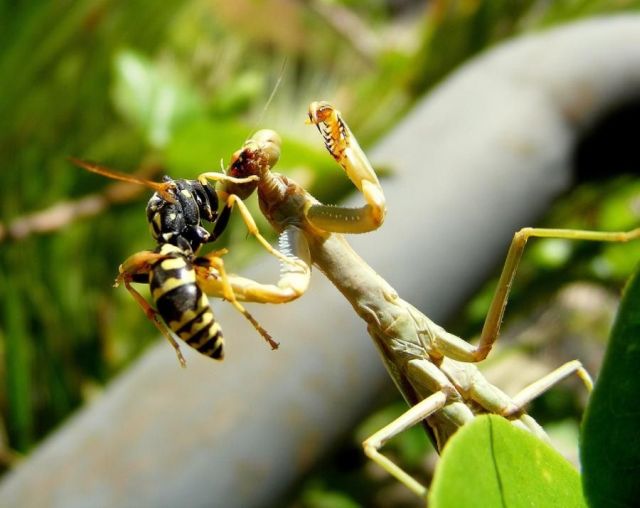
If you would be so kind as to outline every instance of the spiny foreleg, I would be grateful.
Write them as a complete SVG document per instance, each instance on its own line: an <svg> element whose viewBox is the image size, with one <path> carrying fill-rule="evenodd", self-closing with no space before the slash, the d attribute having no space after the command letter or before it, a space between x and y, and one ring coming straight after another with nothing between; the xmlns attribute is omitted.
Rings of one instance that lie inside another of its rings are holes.
<svg viewBox="0 0 640 508"><path fill-rule="evenodd" d="M341 233L362 233L371 231L380 227L384 220L386 212L386 203L383 191L376 174L363 151L339 112L326 102L312 102L309 107L309 122L316 125L324 140L326 148L339 165L344 169L347 175L365 198L366 205L359 208L351 208L317 204L310 207L306 212L307 218L314 226L325 231Z"/></svg>

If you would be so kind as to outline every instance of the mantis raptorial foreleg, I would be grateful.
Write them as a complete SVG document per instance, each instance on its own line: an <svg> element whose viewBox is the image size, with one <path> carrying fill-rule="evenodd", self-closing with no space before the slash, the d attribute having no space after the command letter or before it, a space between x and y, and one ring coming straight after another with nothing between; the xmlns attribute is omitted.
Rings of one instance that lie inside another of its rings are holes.
<svg viewBox="0 0 640 508"><path fill-rule="evenodd" d="M237 205L242 219L246 226L249 233L256 238L265 250L282 262L290 264L296 264L296 260L284 255L278 250L272 247L260 232L251 213L242 199L237 194L229 194L223 191L218 191L218 195L225 203L225 207L222 213L226 218L227 222L233 207ZM212 180L240 184L256 181L259 181L259 177L255 175L243 178L235 178L223 173L207 172L197 176L200 181ZM211 240L215 240L217 236L215 229ZM221 228L226 227L226 223Z"/></svg>
<svg viewBox="0 0 640 508"><path fill-rule="evenodd" d="M345 171L347 175L364 197L367 204L360 208L349 208L330 205L314 204L308 207L306 211L306 218L313 225L321 230L342 233L363 233L377 229L383 223L386 212L386 203L383 192L376 174L364 153L338 111L325 102L312 102L309 107L309 122L316 125L323 138L328 151Z"/></svg>
<svg viewBox="0 0 640 508"><path fill-rule="evenodd" d="M282 263L280 271L280 278L277 284L263 284L251 279L228 273L226 280L237 301L260 303L287 303L301 296L308 289L311 273L311 257L307 240L301 230L293 226L281 233L279 241L280 251L287 257L288 263ZM205 268L196 267L199 272L198 280L203 291L210 296L225 298L225 287L215 268L210 266Z"/></svg>
<svg viewBox="0 0 640 508"><path fill-rule="evenodd" d="M268 253L279 259L283 263L295 265L299 263L294 259L285 255L271 245L260 232L251 213L244 202L237 196L232 194L228 197L226 206L231 208L236 204L241 214L242 219L246 226L249 233L254 236Z"/></svg>
<svg viewBox="0 0 640 508"><path fill-rule="evenodd" d="M246 177L239 178L228 175L224 173L218 172L205 172L200 174L197 178L200 182L204 184L208 180L219 182L227 182L237 184L242 184L259 181L259 178L257 175L253 175Z"/></svg>

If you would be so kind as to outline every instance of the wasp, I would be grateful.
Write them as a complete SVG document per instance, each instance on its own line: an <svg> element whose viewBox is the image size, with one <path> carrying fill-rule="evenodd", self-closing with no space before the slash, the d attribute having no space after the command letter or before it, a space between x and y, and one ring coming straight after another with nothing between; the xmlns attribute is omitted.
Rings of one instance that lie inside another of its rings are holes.
<svg viewBox="0 0 640 508"><path fill-rule="evenodd" d="M191 180L164 177L162 182L155 182L117 171L101 165L74 158L69 159L79 167L109 178L146 186L155 191L147 205L146 214L152 236L157 245L155 249L138 252L126 259L120 266L115 286L122 283L152 321L174 348L181 365L187 365L172 332L202 354L220 361L224 356L224 341L220 324L216 321L206 294L202 291L199 277L217 278L221 287L220 294L247 318L274 350L279 346L267 332L236 299L222 261L225 249L198 256L198 252L203 245L215 241L224 231L228 224L232 209L237 204L249 232L254 235L269 252L287 263L291 261L275 249L263 238L243 200L254 192L259 176L251 173L251 164L235 153L227 173L206 172ZM131 283L145 283L149 285L155 308L133 287ZM211 233L203 226L203 220L214 224ZM220 188L216 189L212 181L220 183ZM220 201L225 204L219 212Z"/></svg>

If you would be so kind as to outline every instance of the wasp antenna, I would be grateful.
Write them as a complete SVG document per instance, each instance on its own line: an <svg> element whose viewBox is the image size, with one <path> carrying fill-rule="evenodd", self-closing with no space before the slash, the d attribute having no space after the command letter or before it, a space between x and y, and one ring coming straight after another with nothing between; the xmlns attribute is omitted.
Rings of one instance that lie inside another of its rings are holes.
<svg viewBox="0 0 640 508"><path fill-rule="evenodd" d="M174 186L172 182L156 182L138 177L133 175L117 171L102 165L73 157L68 157L68 160L77 166L89 171L106 177L112 179L145 186L157 192L161 197L169 202L174 202L175 198L170 191Z"/></svg>

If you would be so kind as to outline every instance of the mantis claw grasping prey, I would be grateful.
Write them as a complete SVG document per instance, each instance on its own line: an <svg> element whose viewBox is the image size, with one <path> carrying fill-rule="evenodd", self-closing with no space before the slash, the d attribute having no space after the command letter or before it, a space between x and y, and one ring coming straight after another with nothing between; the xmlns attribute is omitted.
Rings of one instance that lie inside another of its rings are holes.
<svg viewBox="0 0 640 508"><path fill-rule="evenodd" d="M527 241L530 237L547 237L612 242L623 242L640 237L640 229L624 232L604 232L552 229L524 228L514 235L478 344L474 345L446 331L405 300L351 248L341 233L363 233L377 229L384 221L386 206L383 190L371 165L338 111L325 102L313 102L309 108L309 121L317 126L330 153L364 197L366 204L358 209L323 205L294 181L271 171L280 155L280 137L272 130L259 130L234 156L235 161L240 159L254 163L253 170L259 176L258 189L260 208L274 229L280 233L280 251L297 262L283 264L280 279L276 285L264 284L230 274L228 279L237 300L265 303L283 303L299 297L308 289L311 265L316 265L348 300L356 312L367 324L367 329L395 383L412 408L363 442L365 454L421 497L426 495L426 488L379 451L385 442L403 430L424 420L437 449L441 450L456 430L478 414L489 413L500 415L545 440L549 439L542 427L523 410L526 405L554 385L572 374L578 375L589 391L593 381L578 360L566 363L511 397L485 379L474 364L486 358L497 338L511 285ZM210 296L224 296L219 280L213 268L202 269L198 276L201 287Z"/></svg>

